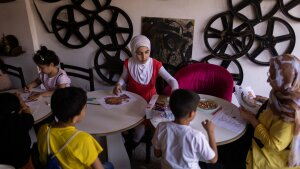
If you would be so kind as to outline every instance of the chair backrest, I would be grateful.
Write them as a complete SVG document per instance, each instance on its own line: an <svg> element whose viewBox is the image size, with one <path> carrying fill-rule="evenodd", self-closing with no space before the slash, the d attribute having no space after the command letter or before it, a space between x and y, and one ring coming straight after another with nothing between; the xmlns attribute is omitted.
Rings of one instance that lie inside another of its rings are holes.
<svg viewBox="0 0 300 169"><path fill-rule="evenodd" d="M72 65L64 64L65 63L60 63L60 65L61 69L65 70L68 76L71 76L87 80L88 82L89 80L90 87L90 91L94 91L95 90L94 85L93 73L93 69L91 68L84 68Z"/></svg>
<svg viewBox="0 0 300 169"><path fill-rule="evenodd" d="M232 76L226 69L220 66L211 64L203 63L193 63L185 66L180 69L176 73L174 77L178 82L179 88L193 91L199 94L205 94L215 96L227 100L231 102L233 89L234 84ZM167 86L164 91L165 94L170 95L171 91L170 86Z"/></svg>
<svg viewBox="0 0 300 169"><path fill-rule="evenodd" d="M5 64L3 65L7 68L6 69L4 72L7 74L11 75L20 79L22 87L25 87L26 85L25 80L22 69L21 67L16 67L11 65Z"/></svg>

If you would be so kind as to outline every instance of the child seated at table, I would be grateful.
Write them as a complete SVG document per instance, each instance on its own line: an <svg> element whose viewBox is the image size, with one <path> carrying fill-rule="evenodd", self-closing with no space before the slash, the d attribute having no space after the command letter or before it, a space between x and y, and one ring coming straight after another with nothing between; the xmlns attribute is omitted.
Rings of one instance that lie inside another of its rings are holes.
<svg viewBox="0 0 300 169"><path fill-rule="evenodd" d="M1 136L0 143L0 164L8 164L13 166L16 168L25 168L29 169L33 167L30 156L30 151L31 141L29 131L32 127L34 123L34 120L29 107L23 101L18 94L6 93L0 93L0 132Z"/></svg>
<svg viewBox="0 0 300 169"><path fill-rule="evenodd" d="M86 105L87 97L86 93L83 89L75 87L67 87L69 88L56 89L53 94L51 100L51 109L58 121L51 124L46 124L41 127L39 131L37 136L38 142L38 148L40 156L40 160L43 165L47 164L48 149L47 148L47 137L49 137L49 141L50 153L53 154L57 153L56 158L58 159L59 163L62 168L74 168L78 169L82 168L86 168L103 169L103 166L101 162L98 158L98 154L102 152L102 148L96 140L89 134L85 132L76 129L75 124L79 122L84 118L86 111ZM58 153L58 152L62 147L73 135L74 137L67 144L65 148Z"/></svg>
<svg viewBox="0 0 300 169"><path fill-rule="evenodd" d="M69 87L71 82L70 78L67 75L65 71L57 67L60 61L59 62L59 57L56 55L54 51L50 50L48 50L45 46L41 46L41 49L37 51L33 58L34 61L40 70L39 77L30 83L26 85L27 86L23 89L26 91L32 91L33 88L37 87L42 84L45 87L46 91L44 92L36 92L29 97L28 99L32 100L36 99L40 96L51 96L54 90L54 89L59 88Z"/></svg>
<svg viewBox="0 0 300 169"><path fill-rule="evenodd" d="M161 161L161 165L162 169L171 168L192 169L199 169L200 167L198 163L200 159L208 161L210 163L216 163L218 158L217 149L214 132L214 125L211 121L207 120L203 121L202 124L207 133L209 141L207 141L204 134L194 129L189 126L190 123L194 118L196 114L196 109L199 102L200 98L196 93L186 90L182 89L178 89L173 92L170 98L169 104L170 108L173 113L175 117L175 121L171 122L165 122L159 123L157 127L152 141L154 148L154 154L158 157L162 157Z"/></svg>
<svg viewBox="0 0 300 169"><path fill-rule="evenodd" d="M150 101L153 95L157 94L156 89L156 81L159 76L168 83L172 87L172 91L178 89L178 83L176 79L169 74L163 66L161 62L155 59L150 56L151 50L151 42L146 36L142 35L138 35L133 37L130 44L131 48L132 57L124 61L123 70L122 74L116 85L113 90L113 94L118 94L122 92L122 86L126 85L126 90L137 94L144 98L148 102ZM125 146L129 156L131 158L132 154L132 150L139 144L146 131L151 129L149 121L145 120L145 121L130 131L127 137L125 137Z"/></svg>

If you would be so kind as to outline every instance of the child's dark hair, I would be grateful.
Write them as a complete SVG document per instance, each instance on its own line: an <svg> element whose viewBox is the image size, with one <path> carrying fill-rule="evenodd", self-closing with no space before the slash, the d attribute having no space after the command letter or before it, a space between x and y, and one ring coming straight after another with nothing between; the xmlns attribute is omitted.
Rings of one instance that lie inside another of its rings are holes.
<svg viewBox="0 0 300 169"><path fill-rule="evenodd" d="M33 57L34 62L38 65L51 65L49 64L53 63L55 67L56 66L58 65L60 61L58 56L56 55L54 51L50 50L48 50L45 46L41 46L41 49L37 51Z"/></svg>
<svg viewBox="0 0 300 169"><path fill-rule="evenodd" d="M198 105L200 100L200 96L194 92L183 89L176 89L172 94L169 102L170 108L176 118L183 118L187 116L190 112L195 111L196 111L197 105Z"/></svg>
<svg viewBox="0 0 300 169"><path fill-rule="evenodd" d="M79 115L81 111L84 107L86 105L87 97L86 93L83 89L75 87L68 87L66 88L59 88L55 90L51 98L51 109L53 113L58 120L63 122L67 122L71 119L77 115Z"/></svg>
<svg viewBox="0 0 300 169"><path fill-rule="evenodd" d="M19 112L21 108L21 106L18 97L15 95L14 94L5 92L6 93L0 93L0 117L6 117Z"/></svg>

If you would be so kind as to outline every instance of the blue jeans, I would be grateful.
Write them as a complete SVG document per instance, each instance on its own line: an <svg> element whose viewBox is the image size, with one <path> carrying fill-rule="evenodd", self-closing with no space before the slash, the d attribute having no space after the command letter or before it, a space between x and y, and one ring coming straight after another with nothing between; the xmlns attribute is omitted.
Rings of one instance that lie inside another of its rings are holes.
<svg viewBox="0 0 300 169"><path fill-rule="evenodd" d="M114 169L114 167L112 163L110 162L104 162L103 165L104 169Z"/></svg>

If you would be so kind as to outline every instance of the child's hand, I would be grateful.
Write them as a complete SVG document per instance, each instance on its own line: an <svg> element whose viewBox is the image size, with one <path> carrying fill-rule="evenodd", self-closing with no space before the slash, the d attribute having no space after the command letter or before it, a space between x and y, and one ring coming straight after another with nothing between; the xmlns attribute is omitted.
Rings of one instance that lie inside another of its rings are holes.
<svg viewBox="0 0 300 169"><path fill-rule="evenodd" d="M212 123L214 122L210 122L212 121L205 119L207 120L202 121L202 125L204 128L208 133L212 133L214 131L215 127L216 126Z"/></svg>
<svg viewBox="0 0 300 169"><path fill-rule="evenodd" d="M18 92L14 93L14 96L15 94L18 98L21 105L23 105L23 102L25 105L25 103L22 97L21 98L21 94Z"/></svg>
<svg viewBox="0 0 300 169"><path fill-rule="evenodd" d="M18 92L14 94L18 97L22 112L24 113L28 113L31 114L32 112L29 106L27 106L20 94L20 92L19 94Z"/></svg>
<svg viewBox="0 0 300 169"><path fill-rule="evenodd" d="M38 96L39 98L42 94L43 93L35 92L31 94L27 99L29 101L33 101L38 99Z"/></svg>
<svg viewBox="0 0 300 169"><path fill-rule="evenodd" d="M117 83L113 90L113 92L116 96L117 95L122 92L122 86L118 83Z"/></svg>
<svg viewBox="0 0 300 169"><path fill-rule="evenodd" d="M27 92L31 92L33 88L31 85L27 85L24 87L24 91Z"/></svg>

